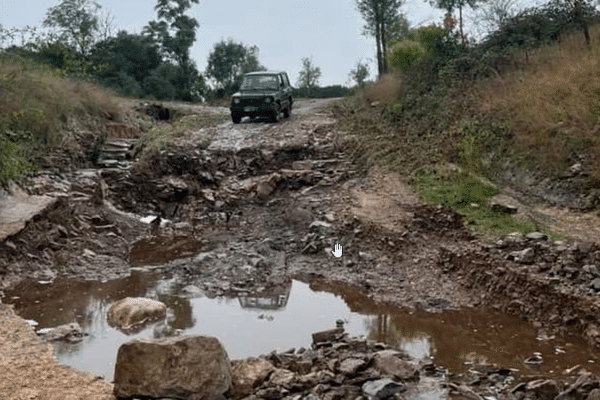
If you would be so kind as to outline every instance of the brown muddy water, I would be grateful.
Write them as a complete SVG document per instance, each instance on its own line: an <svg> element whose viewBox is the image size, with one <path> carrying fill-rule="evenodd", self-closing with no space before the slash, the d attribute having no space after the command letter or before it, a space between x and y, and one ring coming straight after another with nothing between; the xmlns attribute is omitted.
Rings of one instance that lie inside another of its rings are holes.
<svg viewBox="0 0 600 400"><path fill-rule="evenodd" d="M260 297L233 298L183 297L179 282L150 272L135 271L130 277L106 282L80 282L59 279L51 284L25 281L6 293L3 302L13 304L19 316L38 322L37 329L55 326L76 321L88 335L81 342L73 344L54 342L55 356L59 362L112 379L117 350L121 344L134 338L150 338L179 333L215 335L221 339L231 359L242 358L294 347L311 346L311 332L333 328L337 319L344 319L347 332L391 345L404 350L414 357L429 359L455 373L466 372L474 362L518 369L518 375L553 377L562 376L565 370L578 364L593 373L600 373L593 350L576 338L545 338L533 326L518 319L497 313L468 310L433 313L405 309L377 303L350 287L317 281L307 283L295 280L277 293ZM112 302L127 296L142 296L160 299L175 313L167 323L157 323L134 335L128 336L108 326L105 315ZM539 368L531 368L522 363L535 352L541 352L544 362Z"/></svg>

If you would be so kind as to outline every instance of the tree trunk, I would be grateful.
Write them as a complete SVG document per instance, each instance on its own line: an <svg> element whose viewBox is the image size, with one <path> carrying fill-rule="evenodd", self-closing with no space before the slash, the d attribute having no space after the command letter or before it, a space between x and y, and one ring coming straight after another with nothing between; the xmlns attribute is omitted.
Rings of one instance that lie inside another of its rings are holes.
<svg viewBox="0 0 600 400"><path fill-rule="evenodd" d="M379 22L381 18L381 14L380 9L376 5L375 16L375 26L376 30L375 34L377 53L378 68L378 72L379 78L383 74L384 70L382 55L381 40L381 27Z"/></svg>
<svg viewBox="0 0 600 400"><path fill-rule="evenodd" d="M465 44L465 39L463 29L462 9L462 6L459 2L459 22L460 28L461 42L464 48Z"/></svg>
<svg viewBox="0 0 600 400"><path fill-rule="evenodd" d="M383 60L383 72L386 73L388 72L387 57L387 46L385 34L385 22L383 16L381 19L381 40L382 44Z"/></svg>

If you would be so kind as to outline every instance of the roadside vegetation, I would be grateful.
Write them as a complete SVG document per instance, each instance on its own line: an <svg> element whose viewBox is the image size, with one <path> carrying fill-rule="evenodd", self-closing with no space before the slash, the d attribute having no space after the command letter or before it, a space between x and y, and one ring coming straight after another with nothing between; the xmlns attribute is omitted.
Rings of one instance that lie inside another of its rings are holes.
<svg viewBox="0 0 600 400"><path fill-rule="evenodd" d="M18 55L2 54L0 60L0 184L4 186L10 180L35 171L39 166L49 162L47 158L50 152L58 150L65 159L76 163L83 162L82 141L94 139L106 121L123 122L126 117L115 102L111 93L93 83L71 80L60 76L60 72L54 69Z"/></svg>
<svg viewBox="0 0 600 400"><path fill-rule="evenodd" d="M542 7L527 9L506 19L481 42L470 45L449 13L441 26L432 25L407 30L394 41L388 42L385 63L379 69L383 72L376 83L367 84L355 95L338 104L334 110L345 120L343 129L349 133L349 152L355 161L366 167L374 163L383 164L409 178L423 200L451 207L464 214L477 231L501 235L516 231L545 230L533 220L522 220L492 212L488 203L498 192L494 184L512 186L526 193L538 183L564 185L576 196L587 196L586 208L596 208L600 203L600 135L600 77L599 16L596 9L581 2L552 1ZM520 182L510 177L515 175L528 177Z"/></svg>

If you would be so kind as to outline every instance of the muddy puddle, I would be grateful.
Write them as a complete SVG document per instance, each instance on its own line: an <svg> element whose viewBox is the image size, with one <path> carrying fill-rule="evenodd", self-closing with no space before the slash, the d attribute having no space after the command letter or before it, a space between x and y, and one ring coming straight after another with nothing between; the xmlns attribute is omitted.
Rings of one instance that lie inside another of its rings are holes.
<svg viewBox="0 0 600 400"><path fill-rule="evenodd" d="M189 297L181 284L174 279L149 272L136 271L130 277L102 283L57 280L51 284L25 281L6 293L3 302L12 304L23 318L36 321L38 329L77 321L87 335L80 343L54 342L55 356L61 363L92 372L111 380L118 346L133 338L154 338L177 334L214 334L222 340L232 360L295 347L310 346L311 332L333 328L338 319L344 320L347 332L403 349L415 358L428 358L456 373L465 372L475 363L494 364L519 370L518 376L562 377L565 370L578 365L596 374L600 372L593 350L575 338L548 337L530 325L515 318L493 313L470 310L429 313L378 304L350 287L317 281L307 283L297 280L273 293L264 293L255 297L227 298ZM128 336L108 326L105 316L111 303L126 296L142 296L161 299L174 313L167 322L155 324L136 334ZM529 367L523 362L535 352L541 353L544 363L537 367Z"/></svg>

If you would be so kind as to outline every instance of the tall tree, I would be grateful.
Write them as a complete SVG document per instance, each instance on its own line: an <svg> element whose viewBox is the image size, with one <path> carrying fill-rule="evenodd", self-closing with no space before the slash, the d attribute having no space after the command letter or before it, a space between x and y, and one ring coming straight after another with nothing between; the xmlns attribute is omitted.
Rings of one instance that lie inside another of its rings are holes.
<svg viewBox="0 0 600 400"><path fill-rule="evenodd" d="M466 38L463 31L463 23L462 12L464 7L468 6L472 8L476 7L478 2L481 2L485 0L429 0L430 4L435 7L441 9L446 10L448 13L452 13L455 9L459 9L459 25L461 40L464 46Z"/></svg>
<svg viewBox="0 0 600 400"><path fill-rule="evenodd" d="M158 17L158 21L150 21L146 27L144 27L143 32L151 37L155 42L160 43L164 56L176 62L183 72L183 77L189 77L180 83L184 86L179 90L186 91L191 91L196 70L194 63L190 59L190 49L196 39L196 30L199 26L198 20L185 14L185 12L192 7L192 4L199 4L199 0L158 0L155 9Z"/></svg>
<svg viewBox="0 0 600 400"><path fill-rule="evenodd" d="M314 65L312 58L304 57L302 60L302 68L299 74L297 84L299 88L305 89L306 96L308 97L312 89L316 87L321 76L321 71L320 67Z"/></svg>
<svg viewBox="0 0 600 400"><path fill-rule="evenodd" d="M356 0L356 6L365 21L364 30L363 34L374 37L376 42L376 46L378 70L380 76L387 72L387 65L386 56L388 48L390 27L402 25L402 15L399 10L403 3L403 0Z"/></svg>
<svg viewBox="0 0 600 400"><path fill-rule="evenodd" d="M53 28L58 30L62 40L72 46L82 54L87 54L95 40L99 27L99 19L98 12L101 7L95 0L62 0L61 3L48 9L45 18L42 23L43 26Z"/></svg>
<svg viewBox="0 0 600 400"><path fill-rule="evenodd" d="M225 95L233 93L241 83L241 79L244 73L267 69L259 63L259 50L257 46L246 46L242 43L238 43L229 38L227 41L223 40L215 44L213 49L209 56L206 71L206 75L214 79L217 87L223 91Z"/></svg>

